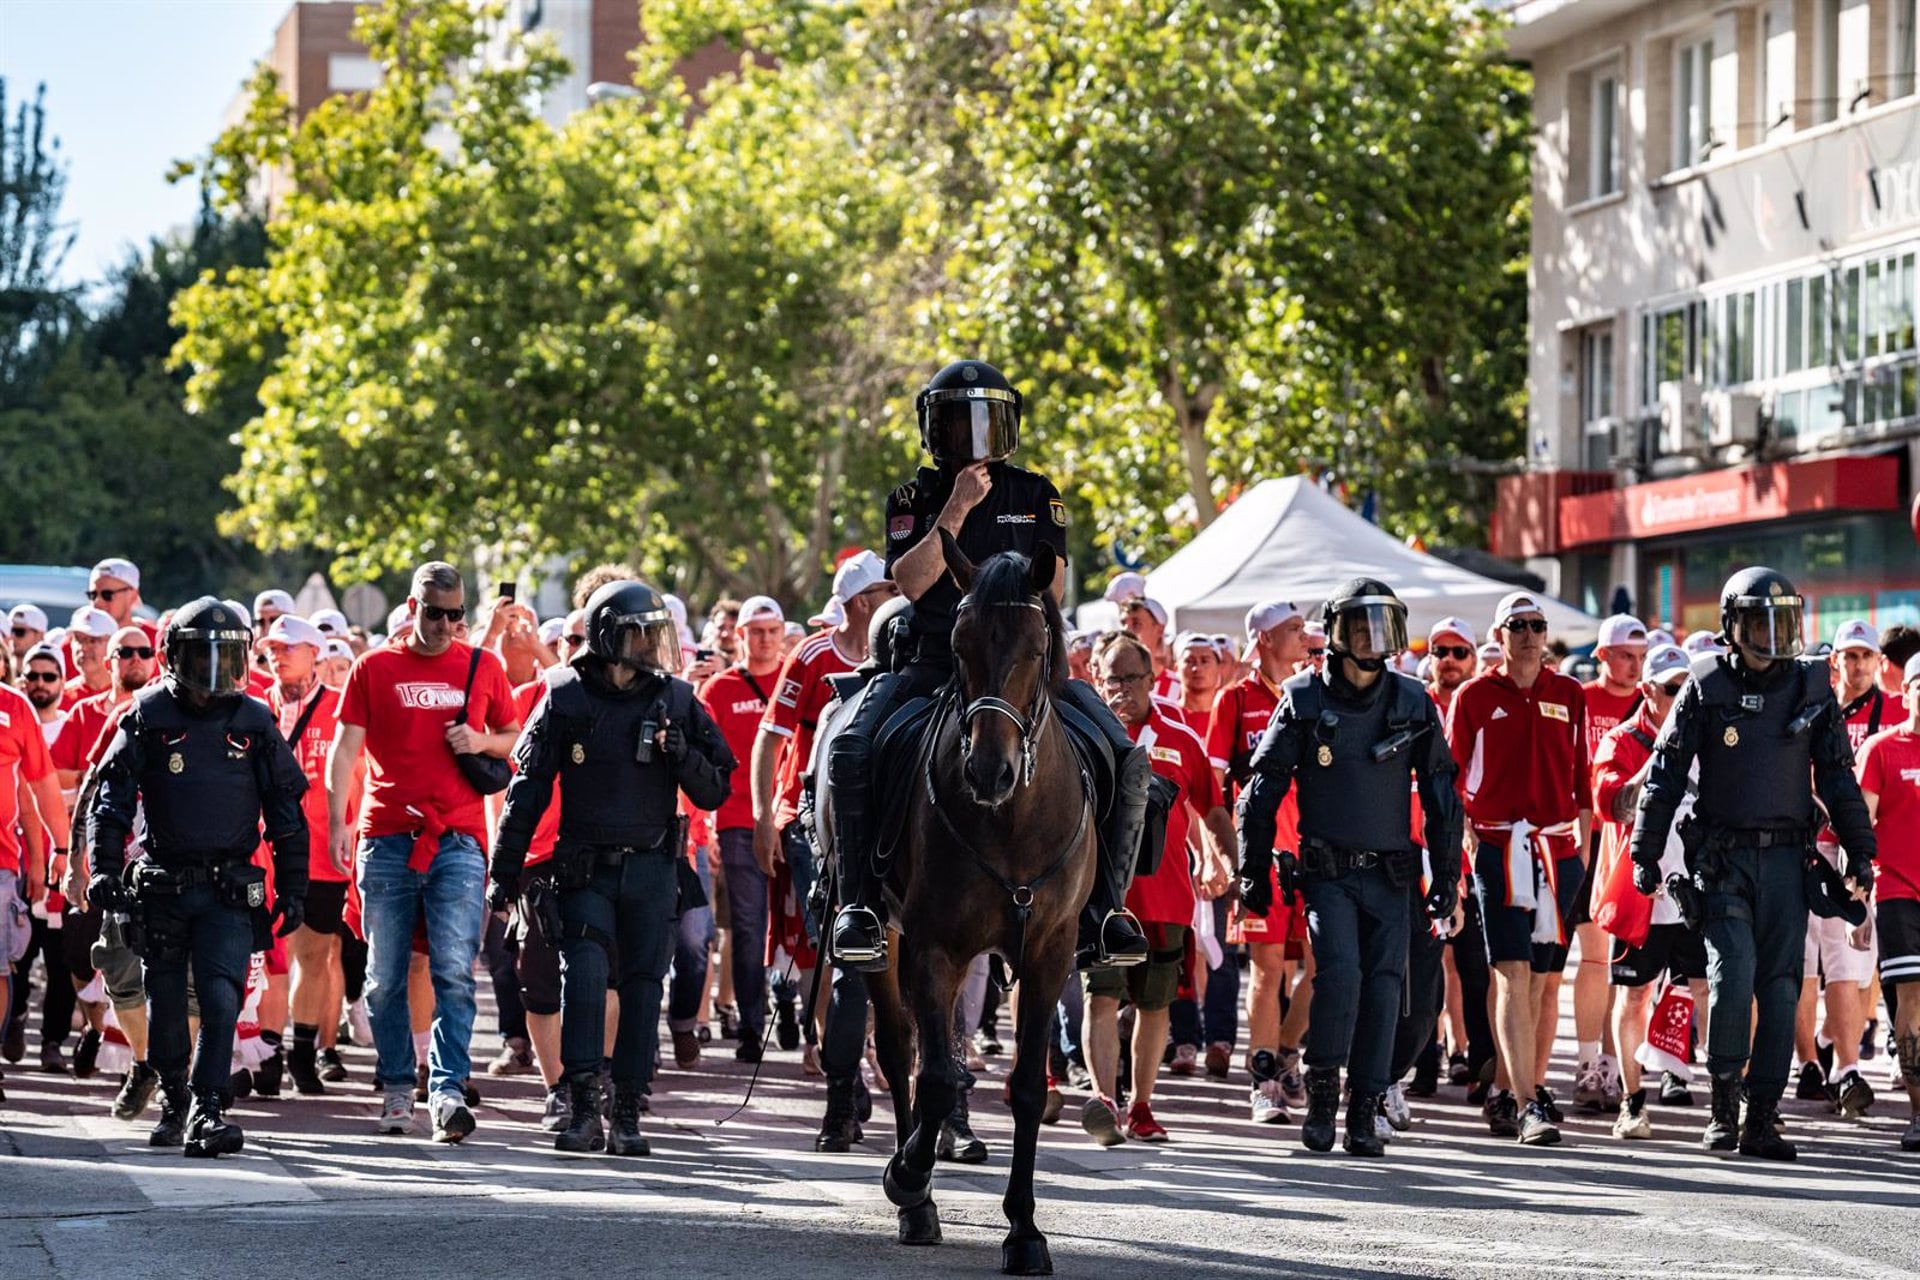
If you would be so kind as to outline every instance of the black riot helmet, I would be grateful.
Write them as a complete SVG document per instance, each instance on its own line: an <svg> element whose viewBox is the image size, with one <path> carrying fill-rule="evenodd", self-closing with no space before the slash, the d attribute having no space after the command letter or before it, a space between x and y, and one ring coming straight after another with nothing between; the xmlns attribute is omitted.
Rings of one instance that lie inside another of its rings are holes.
<svg viewBox="0 0 1920 1280"><path fill-rule="evenodd" d="M167 679L176 693L192 693L211 698L238 697L246 691L253 634L246 616L231 605L210 596L199 597L174 613L163 640Z"/></svg>
<svg viewBox="0 0 1920 1280"><path fill-rule="evenodd" d="M1024 399L992 364L972 359L953 362L938 372L917 395L915 403L923 446L938 465L960 467L976 462L1004 460L1016 450Z"/></svg>
<svg viewBox="0 0 1920 1280"><path fill-rule="evenodd" d="M1351 659L1364 670L1380 670L1387 662L1408 647L1407 608L1387 584L1372 578L1355 578L1342 585L1323 605L1323 622L1331 654Z"/></svg>
<svg viewBox="0 0 1920 1280"><path fill-rule="evenodd" d="M605 584L596 591L585 605L585 652L609 664L625 665L637 671L666 675L677 674L681 664L677 624L662 595L646 584L628 579Z"/></svg>
<svg viewBox="0 0 1920 1280"><path fill-rule="evenodd" d="M1727 580L1721 594L1721 624L1726 641L1734 650L1769 660L1793 659L1804 651L1803 625L1804 601L1790 580L1771 568L1756 566L1740 570Z"/></svg>

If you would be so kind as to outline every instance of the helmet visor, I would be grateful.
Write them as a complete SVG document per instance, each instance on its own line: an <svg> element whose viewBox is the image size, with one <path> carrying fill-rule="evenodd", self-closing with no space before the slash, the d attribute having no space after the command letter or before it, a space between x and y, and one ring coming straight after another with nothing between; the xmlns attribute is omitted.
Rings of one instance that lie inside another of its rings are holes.
<svg viewBox="0 0 1920 1280"><path fill-rule="evenodd" d="M246 688L249 646L246 634L241 632L218 632L214 633L191 633L175 638L168 647L170 669L183 687L212 696L222 696L242 692Z"/></svg>
<svg viewBox="0 0 1920 1280"><path fill-rule="evenodd" d="M1803 602L1799 596L1778 596L1761 599L1748 598L1736 601L1733 608L1732 642L1742 651L1769 660L1794 658L1804 651L1803 624Z"/></svg>
<svg viewBox="0 0 1920 1280"><path fill-rule="evenodd" d="M633 668L650 670L667 675L676 674L682 667L677 627L670 616L663 619L655 615L630 615L619 618L614 625L616 654L619 661Z"/></svg>
<svg viewBox="0 0 1920 1280"><path fill-rule="evenodd" d="M1328 637L1329 647L1337 653L1363 660L1389 658L1405 650L1408 644L1405 607L1400 601L1378 598L1361 598L1340 603L1332 618Z"/></svg>
<svg viewBox="0 0 1920 1280"><path fill-rule="evenodd" d="M1014 452L1018 443L1018 412L1012 393L996 388L968 388L927 392L926 424L927 448L936 462L961 464L1003 460Z"/></svg>

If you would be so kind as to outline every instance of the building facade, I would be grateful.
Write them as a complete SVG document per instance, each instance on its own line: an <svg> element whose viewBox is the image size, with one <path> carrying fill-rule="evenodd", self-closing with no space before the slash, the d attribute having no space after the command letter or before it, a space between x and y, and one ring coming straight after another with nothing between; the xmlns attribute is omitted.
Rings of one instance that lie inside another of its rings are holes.
<svg viewBox="0 0 1920 1280"><path fill-rule="evenodd" d="M1503 480L1491 539L1496 553L1526 561L1562 598L1600 612L1623 584L1644 616L1690 629L1717 626L1717 591L1730 569L1757 561L1786 571L1810 598L1810 640L1827 639L1841 617L1920 624L1920 553L1909 517L1920 431L1920 365L1914 336L1920 250L1919 0L1519 0L1509 6L1511 52L1533 68L1536 127L1530 308L1528 471Z"/></svg>

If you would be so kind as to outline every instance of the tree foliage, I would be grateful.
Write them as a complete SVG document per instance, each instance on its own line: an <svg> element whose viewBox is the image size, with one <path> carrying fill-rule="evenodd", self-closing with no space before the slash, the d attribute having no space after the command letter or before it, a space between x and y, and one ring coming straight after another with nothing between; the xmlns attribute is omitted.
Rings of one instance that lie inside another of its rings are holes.
<svg viewBox="0 0 1920 1280"><path fill-rule="evenodd" d="M0 77L0 406L16 403L36 376L42 376L54 359L63 332L74 315L73 298L57 284L61 265L74 240L74 230L59 220L67 176L57 140L48 136L44 106L45 85L39 86L31 102L22 102L9 120L5 79Z"/></svg>

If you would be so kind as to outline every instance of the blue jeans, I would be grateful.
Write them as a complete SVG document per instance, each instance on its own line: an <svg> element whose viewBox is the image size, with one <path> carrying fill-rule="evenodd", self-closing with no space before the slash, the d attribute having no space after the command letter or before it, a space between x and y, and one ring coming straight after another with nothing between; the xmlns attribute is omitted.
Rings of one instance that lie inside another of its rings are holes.
<svg viewBox="0 0 1920 1280"><path fill-rule="evenodd" d="M718 836L728 896L730 941L733 983L739 1016L741 1040L763 1040L768 1000L765 958L769 925L769 880L754 858L752 828L723 829Z"/></svg>
<svg viewBox="0 0 1920 1280"><path fill-rule="evenodd" d="M475 961L480 948L485 918L485 858L476 839L463 833L447 832L426 872L414 872L407 865L414 839L406 833L361 839L357 866L369 954L365 995L376 1048L376 1083L387 1089L414 1085L416 1065L407 995L407 982L415 925L424 917L434 1006L429 1064L430 1091L461 1096L471 1071L470 1046L476 1012Z"/></svg>
<svg viewBox="0 0 1920 1280"><path fill-rule="evenodd" d="M628 853L615 863L596 865L586 888L560 891L559 907L565 927L559 946L562 996L562 1060L568 1077L597 1073L604 1056L606 995L610 985L620 993L619 1014L611 1074L616 1085L640 1090L650 1082L657 1048L660 1002L673 932L672 921L678 882L671 852Z"/></svg>
<svg viewBox="0 0 1920 1280"><path fill-rule="evenodd" d="M668 998L668 1024L671 1031L692 1031L696 1028L702 994L709 975L709 952L716 933L713 910L710 904L682 912L676 924L671 977ZM710 900L712 892L712 879L707 847L699 846L694 849L694 867L703 890Z"/></svg>

